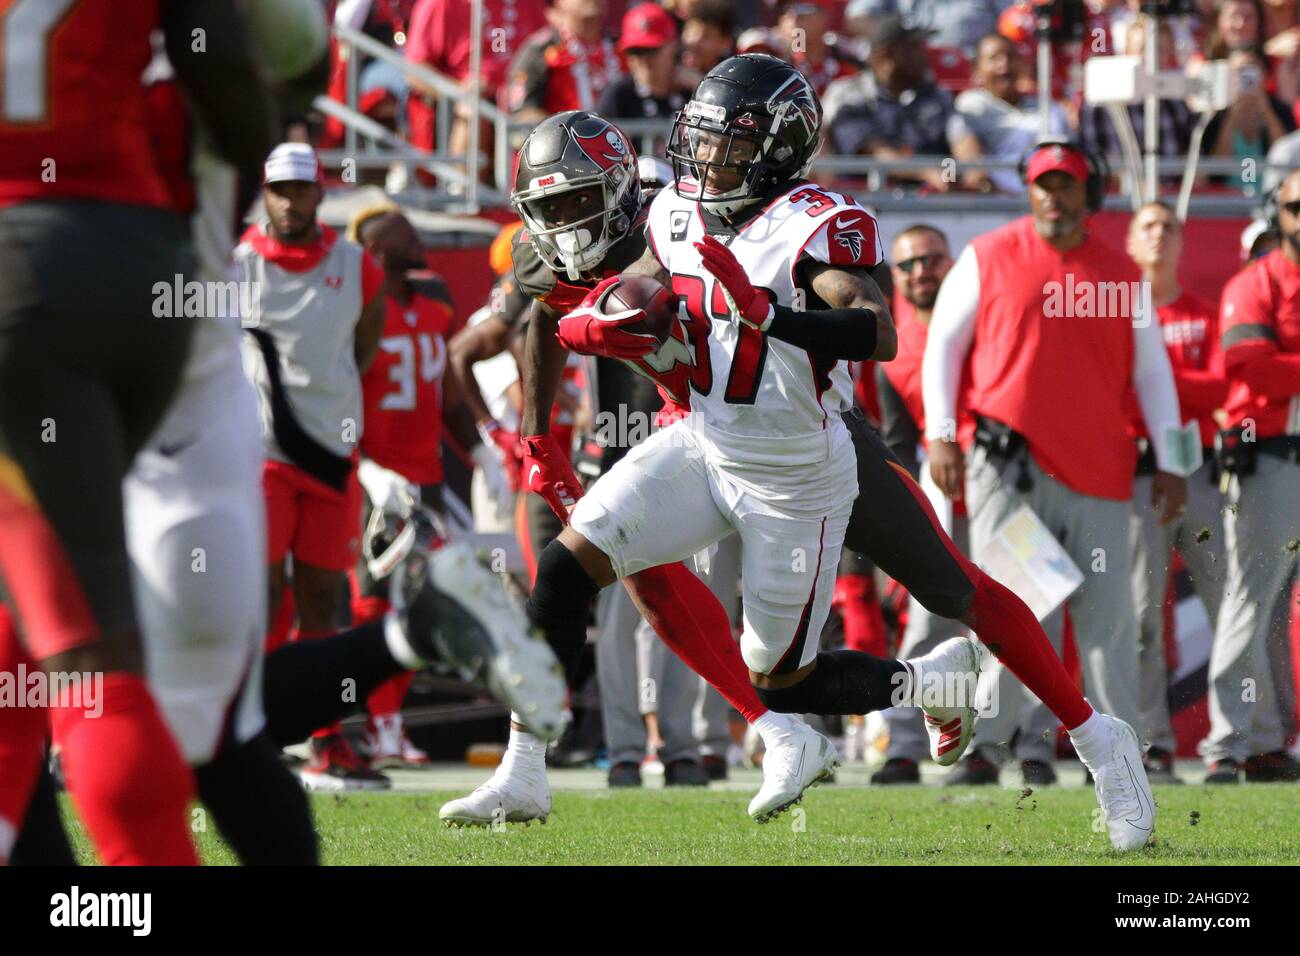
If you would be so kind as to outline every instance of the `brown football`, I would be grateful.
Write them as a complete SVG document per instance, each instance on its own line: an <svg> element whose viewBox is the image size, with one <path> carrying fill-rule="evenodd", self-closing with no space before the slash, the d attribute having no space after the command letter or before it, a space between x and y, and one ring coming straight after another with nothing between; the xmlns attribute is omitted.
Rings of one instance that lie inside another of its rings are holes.
<svg viewBox="0 0 1300 956"><path fill-rule="evenodd" d="M626 326L629 331L654 335L661 344L670 336L677 311L676 297L655 278L638 274L623 274L618 277L619 281L606 291L598 304L600 313L611 316L629 310L639 309L645 311L645 320Z"/></svg>

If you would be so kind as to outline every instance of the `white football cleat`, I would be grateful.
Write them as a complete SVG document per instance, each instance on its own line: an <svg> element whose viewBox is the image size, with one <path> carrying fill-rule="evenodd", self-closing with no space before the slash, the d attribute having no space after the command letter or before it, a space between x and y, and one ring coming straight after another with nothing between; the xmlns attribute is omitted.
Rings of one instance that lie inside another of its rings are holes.
<svg viewBox="0 0 1300 956"><path fill-rule="evenodd" d="M547 740L557 740L569 720L563 671L549 646L531 630L522 606L507 593L502 579L485 567L471 548L461 542L450 542L431 552L415 549L392 576L389 598L411 643L430 662L455 669L464 680L483 684L500 702L505 703L529 731Z"/></svg>
<svg viewBox="0 0 1300 956"><path fill-rule="evenodd" d="M1088 761L1083 761L1093 776L1096 796L1106 820L1109 837L1114 848L1123 851L1139 849L1146 844L1154 832L1156 812L1155 803L1144 766L1137 736L1129 724L1117 718L1097 712L1110 736L1103 750L1104 756L1097 766Z"/></svg>
<svg viewBox="0 0 1300 956"><path fill-rule="evenodd" d="M903 662L911 669L913 677L912 704L922 708L933 761L940 766L950 766L958 761L969 745L977 720L975 697L980 670L980 652L971 639L962 637L946 641L924 657Z"/></svg>
<svg viewBox="0 0 1300 956"><path fill-rule="evenodd" d="M489 826L515 822L528 822L537 818L544 824L551 811L552 802L544 766L530 766L511 760L508 755L490 779L466 797L450 801L441 808L439 818L447 826Z"/></svg>
<svg viewBox="0 0 1300 956"><path fill-rule="evenodd" d="M830 740L801 721L792 718L792 731L769 743L762 761L763 784L749 805L748 812L757 823L765 823L800 801L806 789L830 777L839 765L838 754Z"/></svg>

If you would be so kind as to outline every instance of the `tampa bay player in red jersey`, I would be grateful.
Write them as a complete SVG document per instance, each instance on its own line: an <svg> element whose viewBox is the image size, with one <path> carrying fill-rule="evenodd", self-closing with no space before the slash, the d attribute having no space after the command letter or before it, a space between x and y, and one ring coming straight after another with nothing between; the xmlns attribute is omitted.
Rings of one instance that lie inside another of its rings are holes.
<svg viewBox="0 0 1300 956"><path fill-rule="evenodd" d="M152 152L143 72L151 57L150 34L161 28L180 81L211 131L216 152L242 170L255 170L270 140L265 94L251 57L243 16L229 0L113 2L109 0L12 0L0 5L5 40L0 118L0 573L26 655L48 673L87 675L100 690L99 715L69 699L52 701L47 714L62 752L69 789L103 861L115 864L191 864L197 862L185 811L195 785L146 685L123 524L122 479L174 394L191 336L192 321L157 311L153 287L191 269L185 222L172 210ZM3 782L6 798L27 799L32 776ZM5 719L0 736L22 731L19 721ZM193 32L202 31L207 44L195 50Z"/></svg>
<svg viewBox="0 0 1300 956"><path fill-rule="evenodd" d="M454 379L447 376L447 340L454 315L449 302L421 294L409 274L425 268L424 250L414 226L394 204L381 204L359 211L349 224L349 237L373 255L385 272L386 317L376 358L362 379L365 429L360 448L363 459L361 476L371 507L384 507L383 497L392 494L395 480L404 482L408 495L439 513L443 513L443 466L441 448L445 409L461 410ZM372 769L428 764L428 756L414 746L404 731L400 709L415 672L406 672L383 683L367 698L372 726L370 758ZM389 609L387 581L375 581L363 559L353 575L351 608L354 626L382 618ZM480 441L475 426L462 415L452 414L454 438L469 450ZM373 480L375 465L391 474Z"/></svg>

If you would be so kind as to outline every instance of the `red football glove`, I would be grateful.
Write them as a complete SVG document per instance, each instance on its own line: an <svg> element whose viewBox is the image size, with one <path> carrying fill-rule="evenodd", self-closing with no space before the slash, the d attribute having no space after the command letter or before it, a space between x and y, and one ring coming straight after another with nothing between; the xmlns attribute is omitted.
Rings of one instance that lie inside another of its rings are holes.
<svg viewBox="0 0 1300 956"><path fill-rule="evenodd" d="M753 286L740 263L732 251L712 236L706 235L702 241L694 243L694 247L701 255L704 267L717 278L723 288L724 294L737 317L749 325L765 331L771 320L773 312L768 296Z"/></svg>
<svg viewBox="0 0 1300 956"><path fill-rule="evenodd" d="M522 482L530 491L543 497L565 525L569 524L569 513L582 495L582 490L568 456L550 433L522 438L523 453Z"/></svg>
<svg viewBox="0 0 1300 956"><path fill-rule="evenodd" d="M606 315L597 310L595 305L601 295L619 279L616 275L602 280L582 301L578 307L561 318L558 325L557 338L567 348L578 353L625 359L639 358L657 351L661 345L654 335L629 331L625 326L645 320L645 310L628 310L611 315Z"/></svg>

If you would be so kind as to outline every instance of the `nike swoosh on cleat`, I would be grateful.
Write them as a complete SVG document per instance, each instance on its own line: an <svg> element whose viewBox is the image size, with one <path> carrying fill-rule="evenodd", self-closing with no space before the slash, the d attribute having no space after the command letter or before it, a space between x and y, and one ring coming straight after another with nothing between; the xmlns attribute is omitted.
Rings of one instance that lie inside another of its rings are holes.
<svg viewBox="0 0 1300 956"><path fill-rule="evenodd" d="M1136 822L1152 816L1150 809L1144 806L1145 802L1142 788L1138 784L1132 766L1127 757L1125 757L1125 764L1135 791L1138 797L1138 815L1136 819L1126 818L1124 822L1128 823L1136 829L1149 832L1153 829L1153 825L1141 826Z"/></svg>

